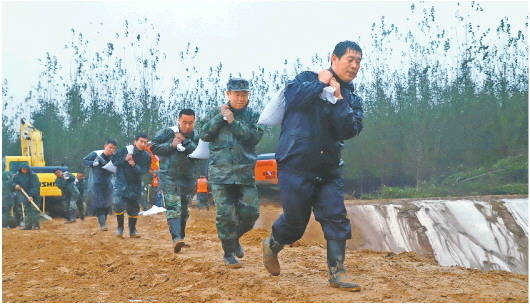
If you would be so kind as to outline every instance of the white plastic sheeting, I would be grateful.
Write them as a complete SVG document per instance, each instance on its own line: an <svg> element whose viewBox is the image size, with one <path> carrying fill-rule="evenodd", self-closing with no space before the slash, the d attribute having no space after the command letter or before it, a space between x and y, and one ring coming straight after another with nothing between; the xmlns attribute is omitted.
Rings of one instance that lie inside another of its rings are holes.
<svg viewBox="0 0 530 305"><path fill-rule="evenodd" d="M528 238L528 201L527 197L522 199L503 199L506 207L516 222L522 229Z"/></svg>
<svg viewBox="0 0 530 305"><path fill-rule="evenodd" d="M368 205L348 206L348 208L352 222L361 232L365 239L362 248L370 249L378 251L390 251L396 253L410 251L418 251L422 246L419 241L417 233L412 228L406 218L398 217L400 205L388 204L386 205Z"/></svg>
<svg viewBox="0 0 530 305"><path fill-rule="evenodd" d="M418 219L426 229L426 233L431 244L436 259L441 266L461 266L486 270L502 270L523 273L527 273L528 258L519 248L513 233L509 231L502 218L493 211L491 204L479 201L459 200L455 201L422 201L416 202L420 208L417 214Z"/></svg>
<svg viewBox="0 0 530 305"><path fill-rule="evenodd" d="M146 216L152 215L164 212L166 211L166 209L162 207L159 207L155 205L153 205L149 210L143 211L139 213L139 215Z"/></svg>
<svg viewBox="0 0 530 305"><path fill-rule="evenodd" d="M431 252L441 266L461 266L486 270L502 270L526 274L528 273L528 255L526 251L528 244L528 199L522 199L507 199L503 200L505 207L514 219L509 219L510 227L506 224L499 212L491 203L485 201L465 200L428 200L410 201L405 204L409 206L404 213L398 213L406 207L403 203L360 205L348 205L348 210L352 224L360 232L363 239L361 247L378 251L391 251L397 253L407 251L414 251L420 253ZM524 232L525 236L517 236L508 228L515 225L521 227Z"/></svg>

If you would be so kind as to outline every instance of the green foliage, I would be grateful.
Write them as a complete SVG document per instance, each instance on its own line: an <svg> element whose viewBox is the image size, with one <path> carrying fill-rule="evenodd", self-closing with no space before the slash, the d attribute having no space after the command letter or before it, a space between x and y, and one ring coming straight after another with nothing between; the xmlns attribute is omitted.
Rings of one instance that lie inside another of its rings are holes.
<svg viewBox="0 0 530 305"><path fill-rule="evenodd" d="M525 156L516 156L502 159L495 162L490 166L483 166L461 171L451 174L446 177L437 177L428 183L424 184L417 188L413 187L393 187L383 186L376 192L372 194L366 194L360 197L366 199L395 198L421 198L472 195L520 194L528 194L528 158Z"/></svg>
<svg viewBox="0 0 530 305"><path fill-rule="evenodd" d="M393 198L443 196L453 194L519 193L527 189L528 173L528 62L527 21L524 29L515 32L507 17L501 20L496 28L482 28L471 22L483 10L478 3L460 4L452 26L438 20L435 8L422 3L412 5L408 19L411 30L406 32L387 22L384 17L371 28L369 43L360 42L364 55L361 81L357 89L365 104L364 129L358 137L346 142L343 153L346 180L355 186L356 193ZM41 60L43 68L38 84L22 106L9 98L7 80L3 84L4 115L2 124L3 154L18 152L17 139L18 119L24 116L26 105L36 105L31 111L31 121L44 133L47 164L65 164L78 171L82 169L80 159L90 151L100 149L107 137L117 139L120 146L128 144L137 132L144 132L152 136L158 129L175 124L178 111L191 106L201 119L208 110L226 101L224 90L229 74L221 62L201 72L196 64L200 58L199 48L188 43L170 57L159 49L161 38L152 25L145 20L133 25L125 21L123 31L115 34L115 39L93 54L88 53L93 47L84 35L72 29L72 40L65 45L71 52L74 68L66 78L60 60L48 52ZM326 56L314 55L307 66L301 60L285 61L274 72L258 66L251 74L251 107L260 110L287 81L303 70L317 70L327 66ZM178 68L167 92L160 90L160 67L176 59ZM266 132L257 149L258 153L273 152L277 144L280 127L273 127ZM6 117L6 107L15 105L10 110L12 117Z"/></svg>

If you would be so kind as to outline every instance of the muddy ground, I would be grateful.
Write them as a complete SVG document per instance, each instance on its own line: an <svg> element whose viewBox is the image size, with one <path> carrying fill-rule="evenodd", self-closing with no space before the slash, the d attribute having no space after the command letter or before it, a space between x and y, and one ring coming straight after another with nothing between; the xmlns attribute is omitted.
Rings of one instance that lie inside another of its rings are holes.
<svg viewBox="0 0 530 305"><path fill-rule="evenodd" d="M328 286L325 249L318 235L317 226L312 226L301 241L281 252L282 274L277 277L270 276L262 266L260 242L269 232L271 222L279 210L276 206L262 206L262 217L257 223L264 228L254 229L241 239L246 251L242 269L230 270L223 266L220 243L217 238L214 222L214 210L206 211L192 210L188 228L188 241L191 246L179 254L173 254L164 214L140 218L138 226L142 239L120 239L112 235L116 225L114 217L110 218L110 231L99 233L95 217L67 225L62 218L44 222L40 231L24 231L17 229L3 229L2 302L9 302L528 302L528 276L499 271L485 272L457 267L439 267L434 260L411 253L394 254L386 252L360 251L348 251L346 264L355 281L364 287L362 291L356 293L339 291Z"/></svg>

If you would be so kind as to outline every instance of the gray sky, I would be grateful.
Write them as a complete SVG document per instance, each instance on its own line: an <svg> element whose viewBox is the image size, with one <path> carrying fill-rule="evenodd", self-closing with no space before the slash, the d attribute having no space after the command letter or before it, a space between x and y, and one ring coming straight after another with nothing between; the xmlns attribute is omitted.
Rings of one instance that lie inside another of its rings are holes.
<svg viewBox="0 0 530 305"><path fill-rule="evenodd" d="M241 72L245 75L259 66L272 69L280 68L284 59L293 60L297 58L309 60L314 53L325 56L337 42L348 39L368 43L371 24L380 20L384 15L388 24L395 23L401 30L408 28L405 18L410 9L410 2L381 1L375 2L328 1L294 2L262 1L151 1L136 2L124 1L100 2L89 1L52 2L2 1L2 79L8 78L10 95L14 96L16 102L21 101L37 80L42 68L37 60L48 51L53 54L68 68L67 51L63 47L71 38L71 27L84 33L95 49L101 49L115 32L122 32L124 19L131 21L146 17L161 34L161 50L166 52L170 63L188 42L199 47L201 64L207 67L223 62L225 71L234 73ZM511 22L522 25L528 13L528 4L524 2L489 2L480 2L485 12L473 16L478 23L495 28L502 16L508 16ZM435 5L440 17L447 20L448 27L453 24L456 2L426 2L426 6ZM160 70L161 76L170 79L174 73L174 68L169 64ZM365 60L377 60L372 58L365 53Z"/></svg>

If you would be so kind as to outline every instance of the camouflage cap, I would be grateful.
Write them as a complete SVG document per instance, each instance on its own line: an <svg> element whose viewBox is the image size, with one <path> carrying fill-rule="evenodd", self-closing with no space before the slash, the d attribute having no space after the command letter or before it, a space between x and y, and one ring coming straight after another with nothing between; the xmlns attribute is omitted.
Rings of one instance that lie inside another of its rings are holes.
<svg viewBox="0 0 530 305"><path fill-rule="evenodd" d="M232 78L228 81L227 86L227 90L232 91L249 91L249 82L246 80L242 78Z"/></svg>

